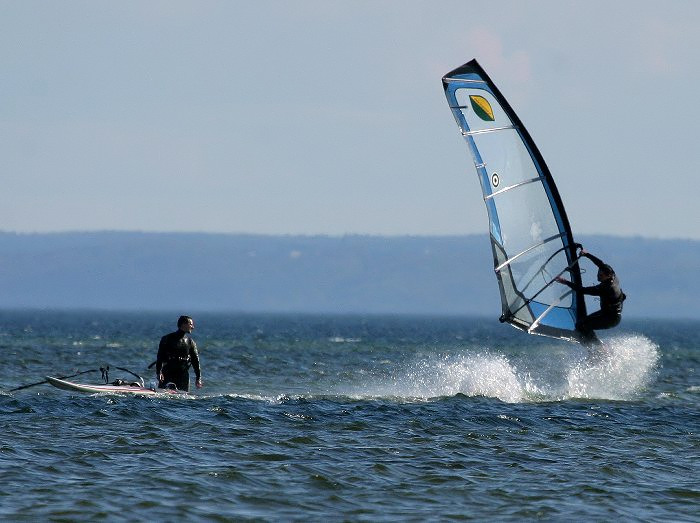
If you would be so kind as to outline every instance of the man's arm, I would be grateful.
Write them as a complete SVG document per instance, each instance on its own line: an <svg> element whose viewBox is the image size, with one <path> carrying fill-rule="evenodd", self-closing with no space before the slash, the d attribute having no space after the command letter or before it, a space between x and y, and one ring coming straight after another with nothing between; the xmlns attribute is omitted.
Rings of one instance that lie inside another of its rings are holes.
<svg viewBox="0 0 700 523"><path fill-rule="evenodd" d="M567 280L560 276L557 276L555 279L556 281L569 287L575 290L578 288L574 283L568 280Z"/></svg>
<svg viewBox="0 0 700 523"><path fill-rule="evenodd" d="M594 296L601 296L602 294L602 288L601 284L595 285L597 286L582 287L578 290L584 294Z"/></svg>
<svg viewBox="0 0 700 523"><path fill-rule="evenodd" d="M157 354L156 367L156 375L159 376L161 375L162 368L165 357L165 336L161 338Z"/></svg>
<svg viewBox="0 0 700 523"><path fill-rule="evenodd" d="M197 347L195 341L190 338L190 345L189 349L190 353L190 359L193 369L195 373L195 384L197 388L202 388L201 371L200 364Z"/></svg>
<svg viewBox="0 0 700 523"><path fill-rule="evenodd" d="M582 293L588 295L596 296L600 296L602 292L601 285L598 285L589 287L585 287L578 285L559 276L555 278L556 281Z"/></svg>
<svg viewBox="0 0 700 523"><path fill-rule="evenodd" d="M601 268L601 267L606 264L601 260L595 256L588 252L584 250L582 250L581 255L586 257L590 260L599 268Z"/></svg>

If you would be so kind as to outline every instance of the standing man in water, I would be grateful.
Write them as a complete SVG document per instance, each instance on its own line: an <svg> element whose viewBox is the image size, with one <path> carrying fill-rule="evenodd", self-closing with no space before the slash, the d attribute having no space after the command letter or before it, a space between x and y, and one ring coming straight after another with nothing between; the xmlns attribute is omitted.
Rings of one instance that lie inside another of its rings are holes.
<svg viewBox="0 0 700 523"><path fill-rule="evenodd" d="M556 281L585 294L600 297L600 310L588 315L575 326L582 336L582 343L589 346L600 346L601 343L593 330L606 329L614 327L620 323L623 306L626 295L621 290L619 281L612 267L586 251L582 248L579 256L589 258L598 268L597 279L600 284L588 287L578 286L562 277L557 277Z"/></svg>
<svg viewBox="0 0 700 523"><path fill-rule="evenodd" d="M194 320L188 316L180 316L177 323L178 330L162 337L159 346L156 364L156 372L159 382L159 387L163 388L172 383L176 386L178 390L189 391L189 366L193 367L196 379L195 383L197 388L202 388L202 383L199 358L196 344L190 335L194 328Z"/></svg>

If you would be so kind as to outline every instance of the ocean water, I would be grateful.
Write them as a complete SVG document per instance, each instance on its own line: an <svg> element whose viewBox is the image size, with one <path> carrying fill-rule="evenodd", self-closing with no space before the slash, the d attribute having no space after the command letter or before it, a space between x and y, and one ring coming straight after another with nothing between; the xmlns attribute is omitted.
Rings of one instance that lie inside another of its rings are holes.
<svg viewBox="0 0 700 523"><path fill-rule="evenodd" d="M0 521L66 520L153 521L445 521L458 520L523 521L700 521L700 321L627 321L605 337L607 353L590 361L581 346L523 334L490 318L460 318L195 314L205 387L186 397L140 397L71 393L44 384L13 392L0 392ZM5 390L42 380L45 375L65 375L110 364L112 378L129 376L113 368L125 367L149 379L159 337L173 330L177 313L52 312L0 311L1 387ZM75 379L99 384L100 372L90 372Z"/></svg>

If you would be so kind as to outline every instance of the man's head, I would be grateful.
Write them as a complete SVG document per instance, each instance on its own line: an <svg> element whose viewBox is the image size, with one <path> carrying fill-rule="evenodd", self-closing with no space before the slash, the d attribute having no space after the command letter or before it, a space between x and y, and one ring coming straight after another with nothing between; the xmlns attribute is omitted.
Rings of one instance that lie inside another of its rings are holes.
<svg viewBox="0 0 700 523"><path fill-rule="evenodd" d="M603 282L612 279L615 273L610 265L604 264L599 269L597 274L597 278L599 282Z"/></svg>
<svg viewBox="0 0 700 523"><path fill-rule="evenodd" d="M194 322L192 318L184 315L179 317L177 324L178 328L179 329L185 332L191 332L194 328Z"/></svg>

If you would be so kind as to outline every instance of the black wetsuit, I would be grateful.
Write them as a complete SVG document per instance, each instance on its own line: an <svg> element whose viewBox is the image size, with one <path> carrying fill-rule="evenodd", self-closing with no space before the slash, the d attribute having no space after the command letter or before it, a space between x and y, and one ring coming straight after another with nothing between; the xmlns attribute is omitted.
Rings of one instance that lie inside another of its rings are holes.
<svg viewBox="0 0 700 523"><path fill-rule="evenodd" d="M159 383L159 387L163 388L169 383L174 383L178 390L189 391L189 365L193 367L197 381L201 377L199 357L195 342L187 332L180 330L163 336L160 342L157 356L156 373L159 377L162 370L165 379Z"/></svg>
<svg viewBox="0 0 700 523"><path fill-rule="evenodd" d="M613 270L611 278L593 286L585 287L576 285L571 282L562 282L570 287L587 295L599 296L601 309L582 319L576 326L582 337L583 343L601 343L595 335L594 330L608 329L616 326L620 323L624 301L626 297L620 286L618 278ZM600 270L606 265L598 258L586 252L584 256L588 257Z"/></svg>

